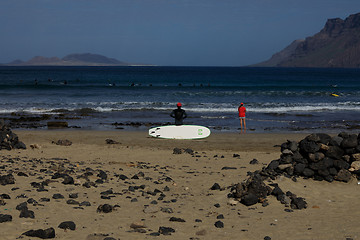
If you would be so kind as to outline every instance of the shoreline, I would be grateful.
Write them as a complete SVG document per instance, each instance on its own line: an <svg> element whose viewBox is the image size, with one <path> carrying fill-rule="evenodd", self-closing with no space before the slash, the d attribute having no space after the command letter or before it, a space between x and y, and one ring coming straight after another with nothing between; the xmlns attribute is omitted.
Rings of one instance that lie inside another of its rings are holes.
<svg viewBox="0 0 360 240"><path fill-rule="evenodd" d="M115 131L119 130L128 131L145 131L152 127L173 124L173 119L168 115L170 111L156 110L131 110L104 112L99 112L95 108L80 108L76 110L72 110L60 109L49 112L39 113L17 112L5 113L0 114L1 118L13 129L22 130L48 130L49 124L57 124L63 127L76 130ZM249 116L246 120L248 128L248 133L267 133L271 134L275 133L286 134L298 133L311 134L313 131L333 134L343 131L353 131L359 129L359 122L356 118L356 113L352 112L338 112L336 115L329 112L325 115L318 113L322 116L317 116L311 113L304 115L293 113L278 113L274 114L264 113L251 113L249 109ZM185 124L192 125L200 125L208 127L213 133L238 133L240 125L235 113L210 113L192 112L187 109L188 115L192 115ZM342 115L347 116L348 120L343 120Z"/></svg>
<svg viewBox="0 0 360 240"><path fill-rule="evenodd" d="M40 143L66 138L74 142L85 142L89 144L105 144L105 139L112 139L124 146L132 146L149 148L170 149L175 147L182 148L199 148L203 151L212 150L214 149L232 151L246 151L255 152L262 151L279 152L278 147L288 140L298 141L310 134L308 133L249 133L243 134L231 132L212 132L208 138L193 140L161 139L149 136L147 131L143 130L84 130L72 129L30 130L15 130L12 131L17 134L20 140L27 144L33 144L40 140ZM35 138L33 141L31 138Z"/></svg>

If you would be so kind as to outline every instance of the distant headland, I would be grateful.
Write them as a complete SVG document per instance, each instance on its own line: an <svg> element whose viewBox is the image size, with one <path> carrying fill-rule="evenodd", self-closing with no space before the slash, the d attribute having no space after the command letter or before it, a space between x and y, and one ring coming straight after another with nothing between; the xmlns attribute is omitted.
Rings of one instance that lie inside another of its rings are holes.
<svg viewBox="0 0 360 240"><path fill-rule="evenodd" d="M360 13L359 13L348 16L345 20L338 18L326 20L327 21L323 29L315 35L302 40L294 40L291 44L281 51L273 55L269 60L253 65L251 66L266 67L308 67L331 68L360 68Z"/></svg>
<svg viewBox="0 0 360 240"><path fill-rule="evenodd" d="M3 64L1 65L10 66L125 66L142 65L146 64L135 64L124 62L118 60L113 58L109 58L102 55L89 53L83 53L81 54L70 54L62 58L54 57L47 58L49 57L38 56L34 57L28 61L16 60L12 62Z"/></svg>

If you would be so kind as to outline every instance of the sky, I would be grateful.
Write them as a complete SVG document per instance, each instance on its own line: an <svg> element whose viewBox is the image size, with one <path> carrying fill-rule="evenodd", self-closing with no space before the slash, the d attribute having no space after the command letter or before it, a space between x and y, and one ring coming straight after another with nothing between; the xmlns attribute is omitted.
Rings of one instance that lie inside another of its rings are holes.
<svg viewBox="0 0 360 240"><path fill-rule="evenodd" d="M318 33L330 18L345 18L360 11L360 0L355 0L0 0L0 63L6 63L19 59L26 61L35 56L56 57L60 58L73 53L90 53L99 54L130 63L159 65L164 66L245 66L266 60L296 39L304 39Z"/></svg>

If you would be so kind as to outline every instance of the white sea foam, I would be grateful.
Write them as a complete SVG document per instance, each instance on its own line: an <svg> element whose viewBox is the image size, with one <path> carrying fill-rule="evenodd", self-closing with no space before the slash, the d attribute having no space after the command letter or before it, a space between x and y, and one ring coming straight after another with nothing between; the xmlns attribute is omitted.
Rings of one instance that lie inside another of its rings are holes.
<svg viewBox="0 0 360 240"><path fill-rule="evenodd" d="M43 108L35 108L31 107L29 108L19 108L1 109L0 112L2 114L8 114L16 112L21 112L35 114L41 114L45 113L52 114L52 111L56 109L51 108L47 109Z"/></svg>
<svg viewBox="0 0 360 240"><path fill-rule="evenodd" d="M313 105L291 106L277 106L265 107L247 108L247 111L252 112L274 113L299 112L311 112L332 111L360 111L360 105L358 105L350 104L352 105L334 104L335 105L329 104L320 104L318 105Z"/></svg>
<svg viewBox="0 0 360 240"><path fill-rule="evenodd" d="M60 109L63 110L74 111L78 109L90 108L98 112L127 111L170 111L175 108L175 103L171 102L131 101L125 102L106 101L102 102L90 102L53 103L41 103L19 104L9 108L9 104L0 105L0 113L25 112L37 114L55 112ZM345 102L321 103L316 104L312 103L250 103L246 104L247 112L262 113L297 113L343 111L360 111L360 102L350 101ZM236 113L238 105L234 103L185 103L183 105L183 109L189 112L204 113Z"/></svg>
<svg viewBox="0 0 360 240"><path fill-rule="evenodd" d="M224 116L201 116L201 118L208 119L227 119L230 117Z"/></svg>

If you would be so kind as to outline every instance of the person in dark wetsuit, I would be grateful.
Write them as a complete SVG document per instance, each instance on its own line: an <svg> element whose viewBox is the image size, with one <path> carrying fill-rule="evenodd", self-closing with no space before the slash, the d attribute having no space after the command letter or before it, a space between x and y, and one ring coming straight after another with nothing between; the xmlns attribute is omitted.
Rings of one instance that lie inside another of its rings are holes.
<svg viewBox="0 0 360 240"><path fill-rule="evenodd" d="M186 112L184 111L186 110L181 109L182 105L181 103L177 103L177 109L175 109L171 112L170 116L174 118L175 118L175 125L182 125L183 123L183 118L184 120L187 116Z"/></svg>

